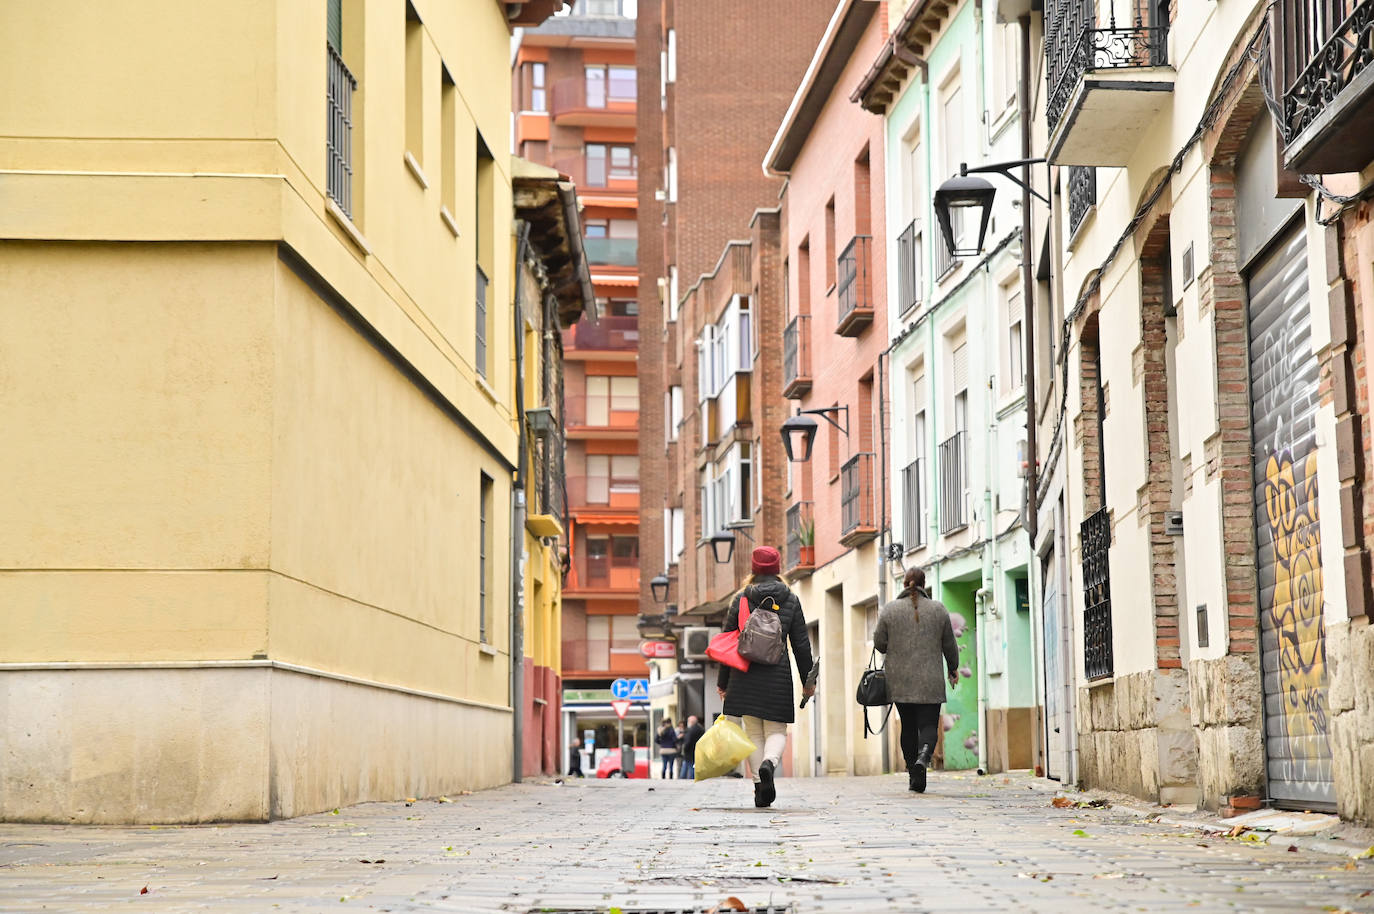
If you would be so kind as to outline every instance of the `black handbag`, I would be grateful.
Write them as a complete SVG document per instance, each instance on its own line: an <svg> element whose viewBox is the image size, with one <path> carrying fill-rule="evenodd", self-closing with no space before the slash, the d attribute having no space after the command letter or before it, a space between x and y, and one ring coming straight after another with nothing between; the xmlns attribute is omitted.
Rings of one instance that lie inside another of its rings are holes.
<svg viewBox="0 0 1374 914"><path fill-rule="evenodd" d="M861 676L856 692L856 700L864 709L864 739L871 733L878 734L884 731L892 709L888 689L885 670L876 666L876 648L871 652L869 666ZM867 715L868 707L886 706L881 725L875 729L871 727Z"/></svg>

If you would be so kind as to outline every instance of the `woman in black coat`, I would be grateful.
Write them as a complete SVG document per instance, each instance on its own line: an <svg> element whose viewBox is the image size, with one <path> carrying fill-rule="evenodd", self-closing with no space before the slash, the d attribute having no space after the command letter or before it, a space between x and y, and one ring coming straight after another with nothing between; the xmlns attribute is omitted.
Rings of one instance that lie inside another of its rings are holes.
<svg viewBox="0 0 1374 914"><path fill-rule="evenodd" d="M769 807L776 797L774 774L786 745L786 725L795 721L791 665L785 643L782 658L778 664L751 663L746 673L721 664L716 687L724 702L723 713L742 727L757 748L748 760L753 774L756 807ZM780 578L780 554L772 547L757 547L752 554L752 574L741 591L748 601L750 612L770 612L776 606L785 640L790 642L800 678L805 682L813 662L807 627L800 601ZM737 597L726 616L723 632L739 629L739 611ZM809 697L814 691L813 687L802 690Z"/></svg>

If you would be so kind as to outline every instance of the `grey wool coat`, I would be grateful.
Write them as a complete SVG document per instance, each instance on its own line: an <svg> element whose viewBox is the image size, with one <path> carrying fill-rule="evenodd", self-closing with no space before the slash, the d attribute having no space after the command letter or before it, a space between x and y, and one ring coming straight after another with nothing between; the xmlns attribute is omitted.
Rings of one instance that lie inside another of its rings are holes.
<svg viewBox="0 0 1374 914"><path fill-rule="evenodd" d="M958 668L958 648L948 610L940 603L920 594L915 608L911 597L901 597L883 607L873 634L874 648L885 655L886 677L890 699L896 703L939 704L946 700L947 675Z"/></svg>

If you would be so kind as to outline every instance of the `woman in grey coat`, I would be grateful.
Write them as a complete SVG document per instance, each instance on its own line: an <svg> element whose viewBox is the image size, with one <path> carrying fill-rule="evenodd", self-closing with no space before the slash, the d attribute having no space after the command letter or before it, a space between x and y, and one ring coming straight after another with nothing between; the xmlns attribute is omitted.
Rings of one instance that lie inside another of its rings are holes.
<svg viewBox="0 0 1374 914"><path fill-rule="evenodd" d="M909 775L909 790L923 793L926 786L926 771L936 744L941 705L946 697L945 680L953 687L958 684L958 649L948 611L940 602L930 599L925 589L925 575L922 569L914 568L906 572L902 593L882 609L873 636L874 648L884 654L889 697L896 706L902 722L901 749ZM940 663L942 654L947 672L943 675Z"/></svg>

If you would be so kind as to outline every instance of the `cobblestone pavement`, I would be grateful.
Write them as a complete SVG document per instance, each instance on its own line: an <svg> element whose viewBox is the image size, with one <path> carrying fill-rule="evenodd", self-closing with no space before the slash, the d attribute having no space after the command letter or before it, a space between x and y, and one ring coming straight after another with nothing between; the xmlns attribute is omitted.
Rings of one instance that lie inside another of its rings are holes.
<svg viewBox="0 0 1374 914"><path fill-rule="evenodd" d="M433 911L500 912L706 909L734 895L750 906L791 904L796 914L845 912L1110 911L1374 911L1374 864L1167 827L1116 809L1052 808L1053 783L1024 776L979 777L934 773L926 795L909 794L903 776L779 780L779 801L773 809L754 810L748 781L582 781L515 785L440 802L370 804L284 822L206 827L119 828L0 825L0 911Z"/></svg>

